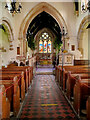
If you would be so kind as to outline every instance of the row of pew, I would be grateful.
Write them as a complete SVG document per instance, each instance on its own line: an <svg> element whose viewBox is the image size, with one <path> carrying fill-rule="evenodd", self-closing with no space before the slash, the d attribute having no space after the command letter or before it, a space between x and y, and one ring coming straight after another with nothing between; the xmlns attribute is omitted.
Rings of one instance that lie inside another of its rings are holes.
<svg viewBox="0 0 90 120"><path fill-rule="evenodd" d="M23 103L25 96L26 92L27 94L28 89L32 82L33 76L33 67L27 66L7 66L9 67L0 69L0 119L9 118L10 118L10 114L13 113L13 116L17 117L16 116L18 115L21 105L21 103Z"/></svg>
<svg viewBox="0 0 90 120"><path fill-rule="evenodd" d="M73 103L72 105L78 116L80 117L82 114L83 113L85 114L86 111L87 120L90 120L90 68L87 66L56 66L55 71L55 77L57 78L55 78L61 88L67 97L70 102ZM85 112L82 112L83 111Z"/></svg>

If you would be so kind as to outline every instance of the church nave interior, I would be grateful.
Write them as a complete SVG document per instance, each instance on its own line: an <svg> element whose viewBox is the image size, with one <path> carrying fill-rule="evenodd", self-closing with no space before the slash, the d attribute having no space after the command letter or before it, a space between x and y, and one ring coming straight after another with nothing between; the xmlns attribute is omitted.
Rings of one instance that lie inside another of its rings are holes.
<svg viewBox="0 0 90 120"><path fill-rule="evenodd" d="M90 46L89 48L90 42L90 1L86 0L72 0L58 1L48 0L44 1L20 0L0 0L0 62L0 120L8 119L13 120L26 120L37 119L64 120L90 120Z"/></svg>

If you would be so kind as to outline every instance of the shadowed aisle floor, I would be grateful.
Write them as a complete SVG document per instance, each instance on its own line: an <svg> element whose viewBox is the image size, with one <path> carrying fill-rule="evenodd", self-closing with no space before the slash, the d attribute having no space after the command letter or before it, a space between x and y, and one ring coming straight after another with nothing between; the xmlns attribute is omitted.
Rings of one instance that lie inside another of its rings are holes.
<svg viewBox="0 0 90 120"><path fill-rule="evenodd" d="M57 118L61 120L77 120L75 115L74 113L67 102L62 93L58 87L55 81L55 77L52 75L36 75L33 81L32 87L30 88L26 97L25 102L21 111L21 115L20 113L19 118L24 118L25 120L29 119L31 120L31 118L38 119L38 118L45 119L45 118L47 119L51 119L56 120L56 118Z"/></svg>

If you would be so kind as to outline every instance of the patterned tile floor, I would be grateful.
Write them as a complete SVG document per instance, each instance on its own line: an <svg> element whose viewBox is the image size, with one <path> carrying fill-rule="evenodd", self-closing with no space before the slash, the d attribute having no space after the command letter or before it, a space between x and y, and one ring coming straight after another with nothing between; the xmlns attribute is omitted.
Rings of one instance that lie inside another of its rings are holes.
<svg viewBox="0 0 90 120"><path fill-rule="evenodd" d="M21 119L29 120L33 119L38 120L38 119L45 120L43 119L48 120L58 120L56 119L61 120L77 120L77 119L74 113L65 99L57 85L55 81L55 77L52 75L36 75L33 81L32 87L29 89L28 94L26 97L25 102L22 109L20 114L19 117Z"/></svg>

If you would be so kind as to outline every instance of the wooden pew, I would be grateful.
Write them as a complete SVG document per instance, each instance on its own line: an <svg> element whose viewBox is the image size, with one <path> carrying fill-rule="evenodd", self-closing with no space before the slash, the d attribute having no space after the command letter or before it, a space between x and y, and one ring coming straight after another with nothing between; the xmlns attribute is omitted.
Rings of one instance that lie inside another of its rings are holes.
<svg viewBox="0 0 90 120"><path fill-rule="evenodd" d="M10 103L7 97L6 98L6 93L4 85L0 85L0 120L3 119L8 118L6 119L10 118Z"/></svg>
<svg viewBox="0 0 90 120"><path fill-rule="evenodd" d="M60 68L58 66L57 71L57 79L56 77L57 82L59 82L59 78L60 72Z"/></svg>
<svg viewBox="0 0 90 120"><path fill-rule="evenodd" d="M23 101L25 97L25 88L24 75L22 70L22 74L10 73L11 72L7 73L3 73L3 71L1 75L0 73L0 78L1 80L8 79L6 80L11 80L16 76L17 76L19 80L18 83L20 89L20 93L21 101Z"/></svg>
<svg viewBox="0 0 90 120"><path fill-rule="evenodd" d="M71 68L69 69L64 69L63 71L63 87L62 85L64 92L66 88L66 84L68 76L68 71L69 71L73 74L77 73L76 74L86 73L90 73L90 71L89 71L87 67L87 69L85 68ZM62 78L60 79L62 80ZM61 71L61 73L62 73L62 72ZM61 82L62 82L62 81L61 81Z"/></svg>
<svg viewBox="0 0 90 120"><path fill-rule="evenodd" d="M74 87L74 108L79 116L81 114L81 110L84 109L86 109L86 103L87 99L90 95L90 79L79 79L81 78L77 79L76 83Z"/></svg>
<svg viewBox="0 0 90 120"><path fill-rule="evenodd" d="M24 71L24 75L25 83L25 90L27 93L28 87L29 87L31 82L32 82L33 76L33 67L27 66L12 66L14 67L10 66L6 68L1 69L4 71L4 70L11 71Z"/></svg>
<svg viewBox="0 0 90 120"><path fill-rule="evenodd" d="M6 90L6 96L8 99L10 103L10 111L13 111L15 117L18 113L20 108L20 90L18 84L18 77L16 76L14 77L12 78L14 79L8 79L10 78L5 79L3 76L2 79L0 77L0 85L4 85Z"/></svg>
<svg viewBox="0 0 90 120"><path fill-rule="evenodd" d="M63 66L63 70L62 71L62 66L56 66L56 78L59 82L60 86L63 87L64 92L65 90L66 83L67 77L68 70L69 72L70 70L73 71L77 71L78 69L78 71L82 69L84 69L86 71L90 70L88 68L88 66ZM59 73L58 71L59 69ZM59 75L58 76L58 74L59 74ZM58 79L58 77L59 77L59 78ZM62 77L63 77L63 78L62 79Z"/></svg>
<svg viewBox="0 0 90 120"><path fill-rule="evenodd" d="M58 72L59 67L57 66L55 66L55 79L57 82L58 76L59 73Z"/></svg>
<svg viewBox="0 0 90 120"><path fill-rule="evenodd" d="M27 69L20 69L12 67L8 68L4 68L0 71L3 72L10 72L11 74L11 72L15 74L16 72L16 74L20 74L21 72L21 75L23 71L24 76L23 74L24 78L25 90L25 92L27 92L29 84L28 80L28 76Z"/></svg>
<svg viewBox="0 0 90 120"><path fill-rule="evenodd" d="M90 120L90 96L89 96L86 103L87 115L87 120Z"/></svg>
<svg viewBox="0 0 90 120"><path fill-rule="evenodd" d="M60 82L61 76L63 74L60 73L61 69L61 67L60 66L56 66L55 69L55 80L58 82Z"/></svg>
<svg viewBox="0 0 90 120"><path fill-rule="evenodd" d="M27 69L27 75L26 75L28 78L28 86L30 86L31 81L32 83L33 75L33 67L29 66L12 66L14 67L10 66L8 67L9 69L12 68L20 70L24 70Z"/></svg>
<svg viewBox="0 0 90 120"><path fill-rule="evenodd" d="M73 68L71 67L78 68L89 68L89 66L87 65L78 65L76 66L63 66L63 68ZM62 67L60 64L58 67Z"/></svg>
<svg viewBox="0 0 90 120"><path fill-rule="evenodd" d="M66 89L67 95L67 96L70 100L72 96L73 98L73 89L77 79L79 77L82 79L86 79L90 78L90 75L87 73L86 73L73 74L70 72L68 72L68 73L67 86L66 84L67 88L67 91Z"/></svg>
<svg viewBox="0 0 90 120"><path fill-rule="evenodd" d="M17 68L22 70L23 69L27 69L29 78L28 77L29 81L29 86L30 84L30 83L33 78L33 67L29 66L13 66L13 68ZM7 67L10 68L12 68L12 66Z"/></svg>
<svg viewBox="0 0 90 120"><path fill-rule="evenodd" d="M7 70L3 70L1 71L0 72L0 76L5 75L9 77L11 76L9 75L15 75L13 76L18 75L18 77L20 80L19 84L20 88L21 98L22 102L25 96L25 85L24 76L24 72L22 71L11 71ZM22 92L21 94L21 90L22 88ZM20 84L21 84L21 85L20 86ZM27 85L27 87L28 87L28 86ZM22 95L22 93L23 93L23 94Z"/></svg>
<svg viewBox="0 0 90 120"><path fill-rule="evenodd" d="M29 66L25 66L23 67L28 69L29 82L30 83L32 82L33 76L33 67ZM31 84L29 84L29 85L30 85Z"/></svg>

